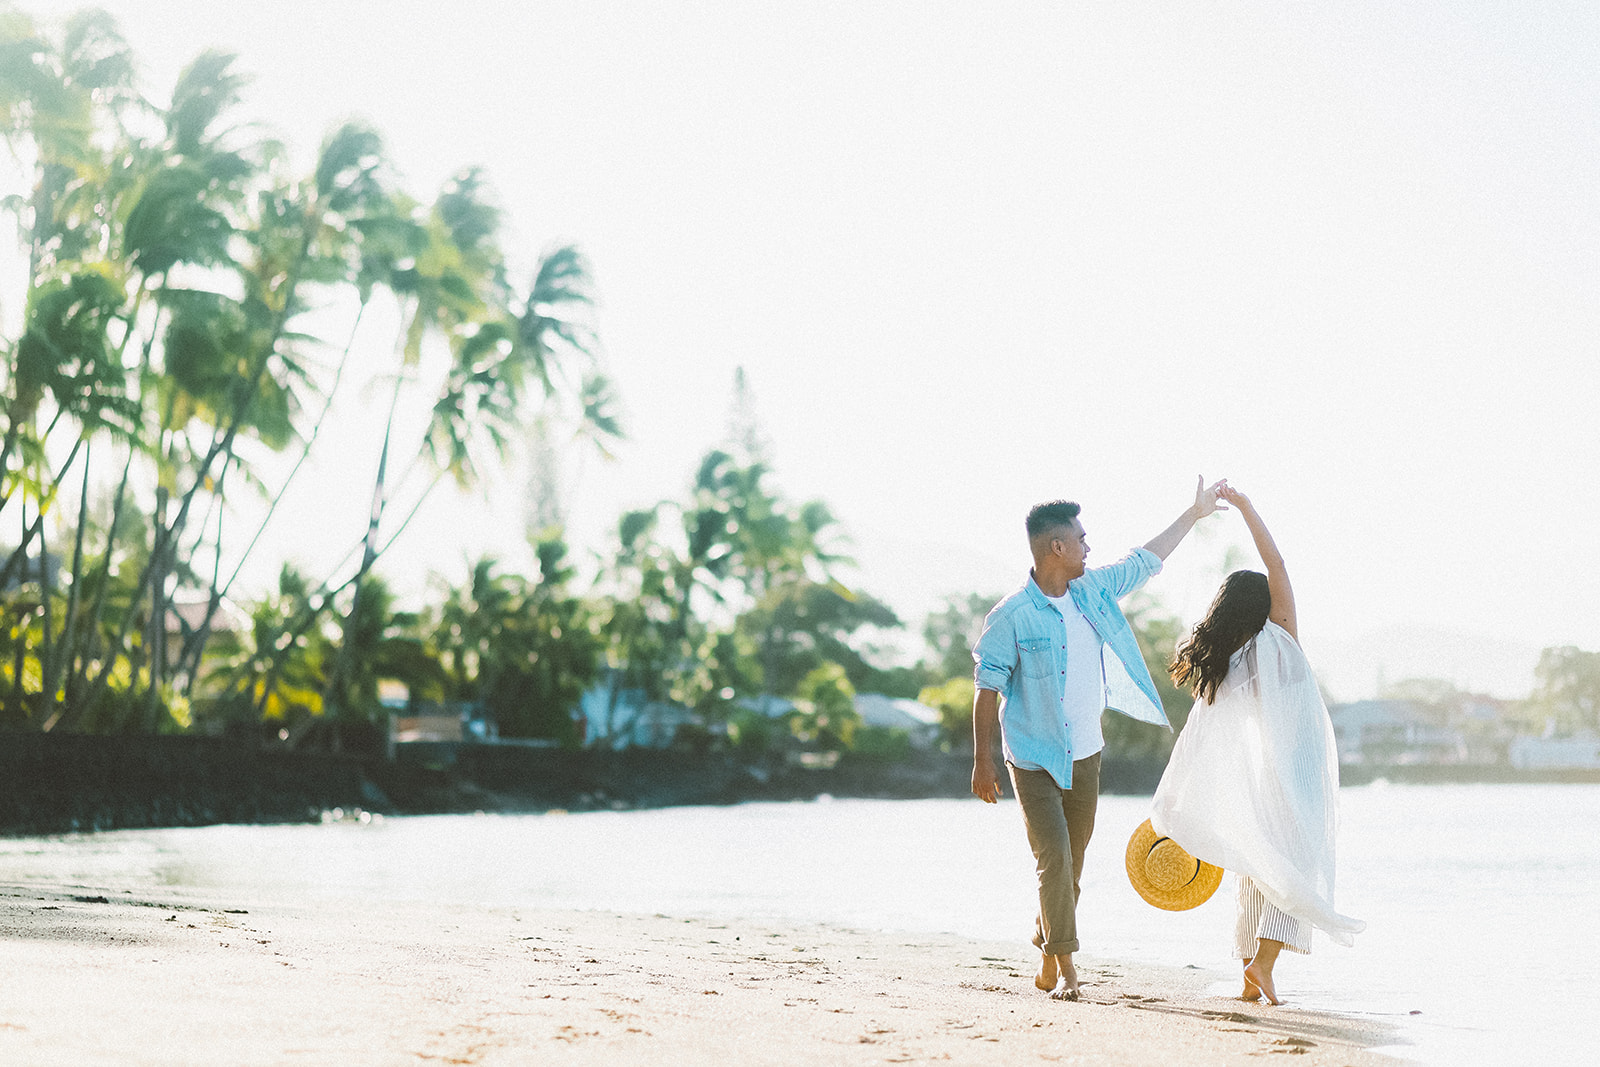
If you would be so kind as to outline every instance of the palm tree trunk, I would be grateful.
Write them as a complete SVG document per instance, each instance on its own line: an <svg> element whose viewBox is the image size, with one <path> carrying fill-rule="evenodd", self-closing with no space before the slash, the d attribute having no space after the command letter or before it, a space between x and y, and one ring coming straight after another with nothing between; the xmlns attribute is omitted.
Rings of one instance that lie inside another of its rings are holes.
<svg viewBox="0 0 1600 1067"><path fill-rule="evenodd" d="M200 625L186 642L180 666L191 680L198 675L204 648L213 628L216 613L268 527L277 509L312 450L326 421L351 355L355 338L369 301L363 300L359 306L332 383L326 395L324 405L318 416L297 460L271 501L264 517L225 583L219 585L214 574L208 597L206 614Z"/></svg>
<svg viewBox="0 0 1600 1067"><path fill-rule="evenodd" d="M89 715L97 706L107 688L117 658L124 650L127 638L137 614L138 603L152 574L154 560L159 551L160 532L156 533L157 547L146 562L137 580L132 587L133 595L120 623L117 635L107 651L107 658L92 683L82 705L81 714ZM132 679L136 681L146 646L141 644L138 655L129 654Z"/></svg>
<svg viewBox="0 0 1600 1067"><path fill-rule="evenodd" d="M127 494L127 489L136 451L130 447L113 505L111 520L93 601L85 628L85 640L81 661L72 664L69 671L64 704L61 714L43 727L48 730L58 725L71 725L87 711L88 700L80 702L77 698L89 681L87 674L90 663L100 648L100 626L110 580L115 544ZM126 630L125 621L123 633L109 653L114 661ZM100 675L103 679L110 667L109 663ZM130 603L129 616L134 611ZM84 522L80 516L80 528Z"/></svg>
<svg viewBox="0 0 1600 1067"><path fill-rule="evenodd" d="M21 419L18 414L12 413L8 422L8 426L3 446L0 446L0 510L4 509L10 498L10 494L3 491L5 476L8 471L8 464L20 432Z"/></svg>
<svg viewBox="0 0 1600 1067"><path fill-rule="evenodd" d="M8 718L19 724L26 720L20 697L22 676L25 665L25 654L28 607L19 598L16 607L17 642L13 650L14 658L10 691L6 699L5 708ZM9 562L5 574L0 577L0 592L4 591L9 583L10 566ZM20 514L23 533L27 531L28 526L25 498Z"/></svg>
<svg viewBox="0 0 1600 1067"><path fill-rule="evenodd" d="M242 388L234 390L235 399L225 428L220 425L200 464L196 467L193 480L181 499L176 516L168 529L168 545L177 545L183 534L193 502L198 492L208 481L213 464L222 455L225 467L235 459L234 445L254 397L257 393L288 323L296 289L316 231L320 224L320 208L314 201L307 204L303 212L301 242L296 254L286 269L281 289L280 306L275 313L271 330L261 347ZM153 590L152 599L158 599Z"/></svg>
<svg viewBox="0 0 1600 1067"><path fill-rule="evenodd" d="M26 723L23 683L23 674L26 664L26 638L29 618L32 613L31 608L19 613L17 621L19 634L14 653L12 693L7 703L7 716L18 726Z"/></svg>
<svg viewBox="0 0 1600 1067"><path fill-rule="evenodd" d="M0 571L0 589L4 588L13 578L16 567L25 561L27 549L34 538L41 535L45 516L45 507L54 497L62 481L70 470L87 440L86 435L80 435L60 470L54 475L48 490L40 494L40 506L34 522L30 525L25 523L20 542Z"/></svg>
<svg viewBox="0 0 1600 1067"><path fill-rule="evenodd" d="M58 722L66 707L65 701L56 701L56 695L60 689L63 675L74 656L77 642L77 615L80 599L85 534L88 523L88 495L92 453L86 449L85 464L70 575L68 601L59 644L44 673L44 720L40 729L46 733Z"/></svg>
<svg viewBox="0 0 1600 1067"><path fill-rule="evenodd" d="M43 684L46 667L51 661L53 649L53 639L51 621L54 593L46 533L41 525L39 534L40 562L40 603L41 639L37 656L41 670L41 682ZM39 716L43 716L49 689L41 683Z"/></svg>
<svg viewBox="0 0 1600 1067"><path fill-rule="evenodd" d="M165 517L169 496L165 487L158 487L155 514L156 522L150 569L150 613L145 645L148 650L149 678L146 693L145 712L151 733L157 732L160 718L160 704L159 689L165 674L165 650L167 625L166 582L172 535L166 530Z"/></svg>
<svg viewBox="0 0 1600 1067"><path fill-rule="evenodd" d="M262 346L250 374L247 388L235 392L236 400L225 430L220 426L200 464L196 467L193 481L181 498L177 513L170 526L156 529L156 541L159 546L164 537L174 540L182 535L194 497L207 480L212 465L225 451L231 458L233 445L249 407L287 325L294 293L314 236L316 219L314 205L307 204L300 247L288 266L281 290L281 304L274 317L273 326ZM111 660L105 663L93 683L84 705L84 714L92 711L104 694L117 653L124 645L134 611L130 610L126 615L111 653ZM142 591L157 571L154 552L135 588ZM151 598L153 604L161 598L153 588Z"/></svg>
<svg viewBox="0 0 1600 1067"><path fill-rule="evenodd" d="M386 477L395 415L404 378L397 373L391 397L366 531L362 543L362 558L355 576L355 587L350 609L345 617L340 644L324 695L324 709L331 709L336 717L343 713L342 702L344 682L349 670L350 643L349 638L350 629L356 621L362 602L363 586L361 580L370 570L379 555L378 541L381 521L387 504Z"/></svg>

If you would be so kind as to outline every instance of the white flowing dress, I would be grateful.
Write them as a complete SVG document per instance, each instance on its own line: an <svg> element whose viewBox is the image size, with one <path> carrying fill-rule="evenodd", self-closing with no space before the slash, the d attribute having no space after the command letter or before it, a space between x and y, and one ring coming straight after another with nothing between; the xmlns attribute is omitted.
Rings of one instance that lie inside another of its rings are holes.
<svg viewBox="0 0 1600 1067"><path fill-rule="evenodd" d="M1338 764L1333 729L1309 664L1293 636L1270 620L1258 635L1232 655L1229 670L1212 703L1197 700L1177 741L1154 798L1151 822L1156 832L1173 840L1192 855L1252 880L1266 901L1292 917L1310 922L1340 944L1349 946L1366 924L1334 910L1335 843L1337 816Z"/></svg>

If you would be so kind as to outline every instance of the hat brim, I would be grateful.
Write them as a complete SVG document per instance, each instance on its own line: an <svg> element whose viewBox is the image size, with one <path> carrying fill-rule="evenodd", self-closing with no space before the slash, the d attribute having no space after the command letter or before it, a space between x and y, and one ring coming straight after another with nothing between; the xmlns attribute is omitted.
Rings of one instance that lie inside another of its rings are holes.
<svg viewBox="0 0 1600 1067"><path fill-rule="evenodd" d="M1148 818L1134 832L1127 847L1126 866L1131 884L1145 901L1164 910L1179 911L1192 909L1207 900L1219 886L1223 872L1221 868L1193 857L1170 839L1157 834Z"/></svg>

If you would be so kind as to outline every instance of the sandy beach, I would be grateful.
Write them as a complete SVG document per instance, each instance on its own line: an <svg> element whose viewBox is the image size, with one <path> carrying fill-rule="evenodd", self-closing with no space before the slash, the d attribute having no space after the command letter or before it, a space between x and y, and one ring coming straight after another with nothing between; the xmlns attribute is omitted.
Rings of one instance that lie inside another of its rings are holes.
<svg viewBox="0 0 1600 1067"><path fill-rule="evenodd" d="M475 908L334 899L292 903L145 896L104 886L2 886L0 895L0 1062L8 1064L845 1064L920 1063L1243 1064L1282 1054L1305 1064L1361 1065L1397 1062L1364 1050L1396 1040L1387 1024L1294 1007L1264 1008L1205 993L1211 974L1083 957L1084 1002L1057 1004L1033 989L1029 946L799 925L513 908Z"/></svg>

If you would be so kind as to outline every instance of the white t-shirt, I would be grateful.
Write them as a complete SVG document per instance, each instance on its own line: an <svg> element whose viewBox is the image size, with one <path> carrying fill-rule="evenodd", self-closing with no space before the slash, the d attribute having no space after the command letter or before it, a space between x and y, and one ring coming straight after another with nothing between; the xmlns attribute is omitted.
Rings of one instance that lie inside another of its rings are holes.
<svg viewBox="0 0 1600 1067"><path fill-rule="evenodd" d="M1102 750L1104 746L1101 718L1105 705L1104 680L1101 658L1101 639L1068 594L1058 597L1046 597L1061 613L1066 625L1068 668L1065 686L1063 711L1071 740L1073 760L1084 759Z"/></svg>

